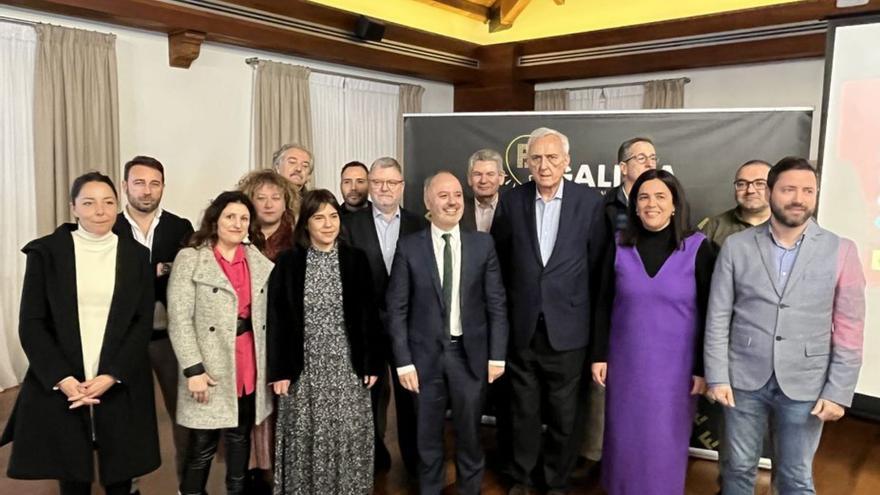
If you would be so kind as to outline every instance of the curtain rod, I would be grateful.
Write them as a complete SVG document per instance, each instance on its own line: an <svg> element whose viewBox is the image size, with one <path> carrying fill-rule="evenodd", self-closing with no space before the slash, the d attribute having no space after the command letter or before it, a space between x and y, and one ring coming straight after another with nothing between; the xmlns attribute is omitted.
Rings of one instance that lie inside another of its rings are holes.
<svg viewBox="0 0 880 495"><path fill-rule="evenodd" d="M0 21L23 25L32 26L36 26L37 22L14 18L4 16L0 16Z"/></svg>
<svg viewBox="0 0 880 495"><path fill-rule="evenodd" d="M339 72L310 68L312 67L307 67L311 72L321 74L329 75L378 83L396 86L400 87L403 83L380 79L354 75ZM254 66L262 60L257 57L246 58L245 62L247 65Z"/></svg>
<svg viewBox="0 0 880 495"><path fill-rule="evenodd" d="M555 88L568 91L575 91L595 89L600 89L620 87L642 85L653 81L636 81L638 82L622 83L617 83L604 85L600 85L576 87ZM660 81L671 81L683 79L685 84L690 83L691 79L687 77L675 78L659 80Z"/></svg>

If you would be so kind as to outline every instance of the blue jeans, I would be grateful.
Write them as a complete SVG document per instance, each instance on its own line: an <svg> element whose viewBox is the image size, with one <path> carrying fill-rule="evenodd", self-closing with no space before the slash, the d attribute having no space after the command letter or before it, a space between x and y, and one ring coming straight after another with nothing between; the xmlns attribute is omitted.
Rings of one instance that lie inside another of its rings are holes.
<svg viewBox="0 0 880 495"><path fill-rule="evenodd" d="M810 414L815 405L815 401L796 401L787 397L779 387L776 379L774 375L763 387L755 391L734 390L735 408L725 408L725 430L724 437L727 453L721 468L723 480L722 492L726 495L753 495L757 469L768 421L772 418L774 433L774 464L776 491L781 495L816 494L812 477L812 465L814 456L819 444L823 425L822 421Z"/></svg>

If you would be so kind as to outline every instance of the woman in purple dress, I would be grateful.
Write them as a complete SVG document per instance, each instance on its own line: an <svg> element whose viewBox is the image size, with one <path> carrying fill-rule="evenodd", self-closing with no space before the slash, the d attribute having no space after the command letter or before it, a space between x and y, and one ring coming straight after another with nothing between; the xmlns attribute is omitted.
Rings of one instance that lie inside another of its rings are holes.
<svg viewBox="0 0 880 495"><path fill-rule="evenodd" d="M703 235L688 229L687 206L683 189L677 179L666 171L653 169L643 173L632 187L628 208L628 226L619 235L608 254L604 270L604 286L599 296L592 359L593 380L606 387L606 417L602 473L602 484L610 495L677 495L684 494L690 434L697 396L705 391L702 366L703 329L714 256L711 245Z"/></svg>

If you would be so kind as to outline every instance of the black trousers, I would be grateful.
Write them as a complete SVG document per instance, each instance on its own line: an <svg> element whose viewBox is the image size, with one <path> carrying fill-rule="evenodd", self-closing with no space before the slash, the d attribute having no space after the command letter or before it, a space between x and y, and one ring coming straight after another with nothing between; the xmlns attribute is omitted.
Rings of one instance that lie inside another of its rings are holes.
<svg viewBox="0 0 880 495"><path fill-rule="evenodd" d="M64 481L59 481L60 491L60 495L90 495L92 483L88 482ZM130 479L126 481L108 485L103 485L104 491L107 495L129 495L132 483Z"/></svg>
<svg viewBox="0 0 880 495"><path fill-rule="evenodd" d="M420 495L440 495L445 484L444 441L445 414L447 404L451 403L452 417L455 433L455 456L457 493L464 495L478 495L484 470L484 458L480 440L480 427L486 377L476 378L469 368L462 343L456 342L446 346L433 369L418 369L419 391L416 395L418 443L420 460L419 473Z"/></svg>
<svg viewBox="0 0 880 495"><path fill-rule="evenodd" d="M245 494L247 468L249 460L251 432L255 419L255 393L238 399L238 425L234 428L206 430L190 429L189 443L187 447L180 489L181 495L200 495L204 493L212 461L217 449L219 438L222 431L226 452L226 488L229 495L241 495Z"/></svg>
<svg viewBox="0 0 880 495"><path fill-rule="evenodd" d="M378 382L371 388L371 397L374 420L375 450L375 459L378 465L384 460L391 461L384 441L387 413L390 402L390 396L389 387L393 391L396 411L396 419L398 443L404 465L410 476L416 476L418 472L417 430L416 423L415 400L410 392L403 387L392 364L391 370L380 376Z"/></svg>
<svg viewBox="0 0 880 495"><path fill-rule="evenodd" d="M517 483L532 485L532 471L538 468L548 489L566 489L570 475L574 467L581 438L576 435L576 423L580 382L585 372L586 348L569 351L556 351L550 345L544 320L540 317L535 334L529 347L525 349L512 348L508 356L507 373L511 388L511 416L513 432L513 445L509 473ZM546 434L542 435L542 418L547 427Z"/></svg>

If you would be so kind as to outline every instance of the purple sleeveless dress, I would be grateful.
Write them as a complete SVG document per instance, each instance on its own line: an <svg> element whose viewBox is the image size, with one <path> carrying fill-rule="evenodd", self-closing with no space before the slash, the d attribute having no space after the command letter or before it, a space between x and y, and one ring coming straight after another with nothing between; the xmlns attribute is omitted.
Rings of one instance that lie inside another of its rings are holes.
<svg viewBox="0 0 880 495"><path fill-rule="evenodd" d="M690 394L694 354L699 324L694 260L705 236L697 232L684 240L685 250L674 250L653 278L649 277L635 247L617 246L615 265L616 288L609 339L602 482L609 495L680 495L684 493L689 443L696 401Z"/></svg>

